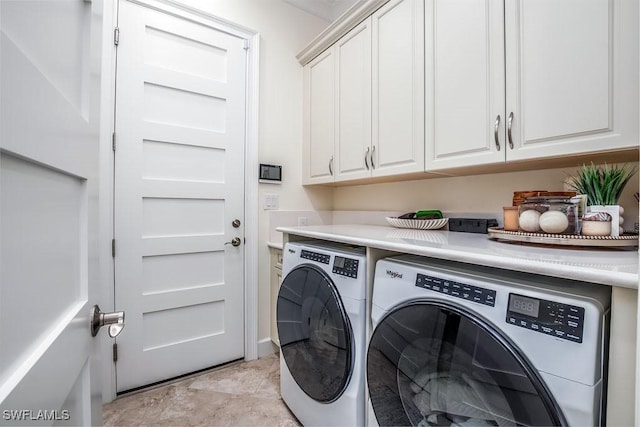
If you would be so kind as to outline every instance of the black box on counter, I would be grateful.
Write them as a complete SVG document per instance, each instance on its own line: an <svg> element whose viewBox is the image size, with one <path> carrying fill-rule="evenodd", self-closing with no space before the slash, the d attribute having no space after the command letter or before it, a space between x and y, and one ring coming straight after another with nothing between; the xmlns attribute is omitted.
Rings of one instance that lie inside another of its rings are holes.
<svg viewBox="0 0 640 427"><path fill-rule="evenodd" d="M496 219L487 219L465 218L449 218L448 223L449 231L476 233L488 234L488 227L495 227L499 225Z"/></svg>

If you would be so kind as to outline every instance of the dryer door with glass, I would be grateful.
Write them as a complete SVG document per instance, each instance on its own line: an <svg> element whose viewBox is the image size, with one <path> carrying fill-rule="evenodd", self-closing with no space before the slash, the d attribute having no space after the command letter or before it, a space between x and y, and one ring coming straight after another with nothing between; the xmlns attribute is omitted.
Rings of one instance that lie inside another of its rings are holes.
<svg viewBox="0 0 640 427"><path fill-rule="evenodd" d="M379 425L429 426L462 425L523 425L534 426L566 425L563 415L538 374L527 360L510 341L489 324L464 308L450 303L420 300L399 307L389 312L377 325L370 342L367 358L367 377L371 403Z"/></svg>
<svg viewBox="0 0 640 427"><path fill-rule="evenodd" d="M289 371L300 388L310 397L320 402L331 403L341 396L348 384L352 370L354 348L353 333L347 314L335 285L326 272L311 264L302 264L292 270L284 279L279 292L277 303L277 323L282 355Z"/></svg>

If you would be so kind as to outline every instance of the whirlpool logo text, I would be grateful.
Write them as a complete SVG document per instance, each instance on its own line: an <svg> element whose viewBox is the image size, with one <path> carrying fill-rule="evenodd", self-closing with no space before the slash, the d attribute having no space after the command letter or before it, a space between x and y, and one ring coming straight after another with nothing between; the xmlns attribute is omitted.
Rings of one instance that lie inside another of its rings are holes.
<svg viewBox="0 0 640 427"><path fill-rule="evenodd" d="M390 270L386 270L386 274L390 277L395 279L396 278L402 279L403 275L402 273L397 272Z"/></svg>

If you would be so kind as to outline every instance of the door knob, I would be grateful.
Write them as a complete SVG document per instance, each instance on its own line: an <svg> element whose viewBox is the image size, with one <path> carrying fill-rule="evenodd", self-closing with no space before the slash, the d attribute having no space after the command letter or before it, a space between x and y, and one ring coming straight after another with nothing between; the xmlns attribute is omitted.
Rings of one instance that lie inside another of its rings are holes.
<svg viewBox="0 0 640 427"><path fill-rule="evenodd" d="M225 242L224 245L230 244L235 247L239 246L241 244L241 240L239 237L235 237L229 242Z"/></svg>
<svg viewBox="0 0 640 427"><path fill-rule="evenodd" d="M98 305L94 305L91 311L91 333L94 338L102 326L109 325L108 333L110 337L115 338L121 332L124 327L124 312L122 311L118 312L102 313Z"/></svg>

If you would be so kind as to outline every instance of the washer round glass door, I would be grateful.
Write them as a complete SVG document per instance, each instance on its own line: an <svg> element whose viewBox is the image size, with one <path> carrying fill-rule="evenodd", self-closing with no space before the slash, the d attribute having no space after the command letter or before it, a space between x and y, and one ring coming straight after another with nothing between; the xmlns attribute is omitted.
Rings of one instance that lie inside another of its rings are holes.
<svg viewBox="0 0 640 427"><path fill-rule="evenodd" d="M439 425L511 426L520 425L538 426L565 425L564 417L537 373L513 344L487 323L460 307L433 301L416 301L393 310L376 327L370 342L367 358L367 377L371 402L379 425L409 425L419 426Z"/></svg>
<svg viewBox="0 0 640 427"><path fill-rule="evenodd" d="M352 370L353 352L353 341L351 325L337 290L329 276L322 270L311 264L304 264L292 270L284 279L279 292L277 303L277 324L282 356L292 376L303 391L312 398L321 402L331 402L336 400L344 391L349 381Z"/></svg>

